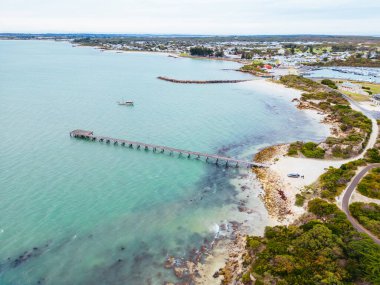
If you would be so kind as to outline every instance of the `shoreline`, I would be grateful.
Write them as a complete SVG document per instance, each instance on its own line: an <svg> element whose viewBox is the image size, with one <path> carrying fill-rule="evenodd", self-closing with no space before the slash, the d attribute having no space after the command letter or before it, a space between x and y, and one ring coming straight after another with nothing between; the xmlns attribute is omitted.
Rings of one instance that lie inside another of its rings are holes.
<svg viewBox="0 0 380 285"><path fill-rule="evenodd" d="M199 277L195 278L196 284L205 285L213 284L217 285L221 283L224 278L233 280L237 280L239 276L243 271L242 262L247 235L264 235L264 229L259 232L246 232L238 228L236 239L224 240L216 243L214 248L210 252L205 261L197 266ZM240 184L234 186L238 188L239 186L246 187L247 191L254 191L255 187L254 182L261 190L259 196L250 195L249 200L254 199L260 199L265 207L268 217L265 226L287 225L295 221L305 211L295 208L293 201L289 199L285 202L286 207L282 207L283 210L291 206L293 213L289 218L279 220L277 214L268 207L268 203L273 200L272 192L265 188L257 173L253 169L248 176L242 180ZM261 78L247 82L239 83L246 85L251 89L253 85L256 88L273 92L276 96L280 96L293 103L295 98L299 98L303 92L293 88L289 88L282 84ZM315 110L302 109L310 119L319 122L326 127L326 131L331 128L328 124L321 121L326 117ZM287 144L280 144L271 147L280 148ZM272 179L271 184L267 184L269 188L277 181ZM245 224L252 226L251 221L246 221ZM288 190L283 191L287 194ZM273 160L277 158L273 156Z"/></svg>
<svg viewBox="0 0 380 285"><path fill-rule="evenodd" d="M311 159L294 158L285 156L286 145L279 145L274 147L279 149L272 158L270 170L272 173L264 179L257 176L257 178L261 183L264 190L261 198L271 218L271 222L265 226L284 225L288 225L295 222L300 216L306 212L306 208L295 206L295 202L296 194L300 193L304 187L312 183L324 172L325 168L331 166L338 167L348 160L335 160L333 165L331 161L323 160L323 161ZM203 261L189 267L189 271L195 272L194 281L197 284L207 285L212 284L219 284L225 278L233 280L238 280L239 276L243 271L241 262L243 253L245 248L246 235L252 233L245 233L240 227L235 230L235 237L220 239L216 238L214 246L204 255ZM294 107L297 107L301 95L303 91L287 87L280 83L266 80L258 77L256 80L239 84L254 84L272 90L275 95L286 96L288 100L296 103ZM330 131L330 136L333 132L334 124L324 121L327 116L326 114L321 114L319 110L313 110L306 106L303 108L297 108L304 112L314 120L318 120L322 125L327 127ZM300 167L301 171L306 168L311 171L305 175L305 179L292 179L287 177L287 173L293 172L289 168L295 168ZM113 52L136 52L150 54L158 54L166 56L170 56L171 53L165 53L141 51L128 51L106 50ZM223 59L196 57L188 57L186 58L213 60L225 60ZM319 164L316 171L315 164ZM298 98L298 102L293 100ZM243 62L235 61L241 64ZM275 191L271 191L274 187ZM367 147L370 145L369 141Z"/></svg>
<svg viewBox="0 0 380 285"><path fill-rule="evenodd" d="M317 181L327 168L332 167L339 168L342 164L362 158L368 149L373 147L376 142L379 129L375 119L371 118L372 126L372 131L369 136L368 142L362 151L358 155L346 159L334 158L315 159L311 158L287 156L287 151L289 144L284 144L271 146L262 150L254 159L270 165L268 169L254 169L267 195L269 211L283 224L290 224L300 217L307 210L302 206L295 206L296 195ZM311 107L300 102L296 107L301 110L306 112L306 114L313 116L313 112L317 112L320 117L320 124L329 128L329 132L328 136L340 137L339 124L333 121L328 120L328 114L322 113L318 110L309 109ZM294 178L288 177L288 173L298 173L304 178ZM351 109L360 111L357 107L350 102ZM296 92L303 93L302 91L295 89ZM277 191L279 195L272 193Z"/></svg>
<svg viewBox="0 0 380 285"><path fill-rule="evenodd" d="M289 144L280 144L267 147L263 149L255 155L254 161L259 162L266 163L270 165L268 169L254 169L252 170L263 191L261 198L268 212L270 222L266 226L285 225L289 225L297 221L303 214L307 212L305 206L295 206L296 195L300 193L309 185L315 182L325 171L329 166L339 167L343 164L357 159L363 157L367 149L371 148L375 144L378 133L378 127L375 119L371 119L373 129L367 144L363 151L357 156L347 159L339 159L335 160L323 159L315 159L292 157L286 155ZM245 246L246 234L240 232L240 236L236 240L223 243L222 248L218 248L219 244L211 251L216 254L208 256L205 263L200 268L199 272L202 278L197 279L197 284L205 285L208 284L220 284L222 272L232 280L237 280L243 271L242 263ZM276 95L285 96L291 101L298 103L294 99L300 97L303 91L296 89L287 87L283 84L263 79L257 79L243 84L255 84L267 88L271 88ZM318 110L300 107L295 104L295 107L302 111L313 120L318 120L320 125L328 129L328 135L333 135L336 131L337 124L333 122L326 120L327 114L323 114ZM286 175L293 172L300 172L305 178L290 178ZM207 278L219 265L223 265L219 270L214 273L216 278ZM217 280L210 283L210 279ZM336 202L339 204L339 197ZM223 258L225 262L222 264Z"/></svg>

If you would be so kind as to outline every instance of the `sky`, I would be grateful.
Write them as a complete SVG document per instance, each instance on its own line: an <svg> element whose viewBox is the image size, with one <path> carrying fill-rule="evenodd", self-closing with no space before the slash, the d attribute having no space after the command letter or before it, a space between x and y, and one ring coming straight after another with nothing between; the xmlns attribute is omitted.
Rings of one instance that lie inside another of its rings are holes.
<svg viewBox="0 0 380 285"><path fill-rule="evenodd" d="M0 32L49 33L112 33L187 34L247 35L270 34L305 34L380 35L380 0L374 0L202 0L0 0Z"/></svg>

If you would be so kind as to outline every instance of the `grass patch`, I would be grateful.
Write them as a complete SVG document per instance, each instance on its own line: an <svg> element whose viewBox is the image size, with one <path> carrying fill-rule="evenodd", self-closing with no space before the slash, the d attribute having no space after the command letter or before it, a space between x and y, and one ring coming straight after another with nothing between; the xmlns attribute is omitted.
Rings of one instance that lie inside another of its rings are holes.
<svg viewBox="0 0 380 285"><path fill-rule="evenodd" d="M369 95L367 95L359 94L347 91L340 91L343 93L348 96L352 99L356 101L361 102L370 101L370 99Z"/></svg>

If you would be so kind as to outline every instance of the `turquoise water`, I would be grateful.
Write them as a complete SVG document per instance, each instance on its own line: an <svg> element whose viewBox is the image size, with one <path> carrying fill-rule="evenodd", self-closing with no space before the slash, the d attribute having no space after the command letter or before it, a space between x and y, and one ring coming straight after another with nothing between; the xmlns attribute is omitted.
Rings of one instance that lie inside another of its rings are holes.
<svg viewBox="0 0 380 285"><path fill-rule="evenodd" d="M284 98L240 84L202 85L183 85L160 81L155 78L161 75L184 79L249 79L249 75L228 70L239 66L231 62L171 58L161 55L129 53L123 54L104 52L90 48L73 48L69 43L42 41L0 41L0 204L0 284L162 284L164 280L177 281L171 271L162 267L166 257L192 258L190 253L212 239L221 223L237 220L249 220L251 232L261 233L269 217L259 198L252 200L256 211L252 214L244 214L237 211L239 189L233 186L230 180L247 175L247 170L228 170L198 161L69 138L69 131L78 128L92 130L97 134L211 153L217 153L248 159L261 146L299 139L323 140L323 133L313 131L317 124L294 107L289 98ZM133 108L118 106L115 102L123 98L136 101ZM251 190L252 198L259 193L259 188Z"/></svg>

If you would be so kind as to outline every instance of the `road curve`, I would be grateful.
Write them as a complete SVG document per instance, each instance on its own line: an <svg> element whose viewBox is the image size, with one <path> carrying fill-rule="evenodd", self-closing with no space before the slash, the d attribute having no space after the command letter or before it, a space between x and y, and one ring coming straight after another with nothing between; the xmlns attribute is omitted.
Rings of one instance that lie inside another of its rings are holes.
<svg viewBox="0 0 380 285"><path fill-rule="evenodd" d="M361 225L355 218L351 216L351 214L349 210L349 203L351 196L353 192L356 188L361 179L366 175L368 171L376 167L380 167L380 163L375 163L377 164L372 164L365 167L355 176L349 185L346 189L342 199L342 208L348 219L352 225L356 230L360 232L365 233L370 236L373 241L379 245L380 245L380 239L378 238L373 234Z"/></svg>

